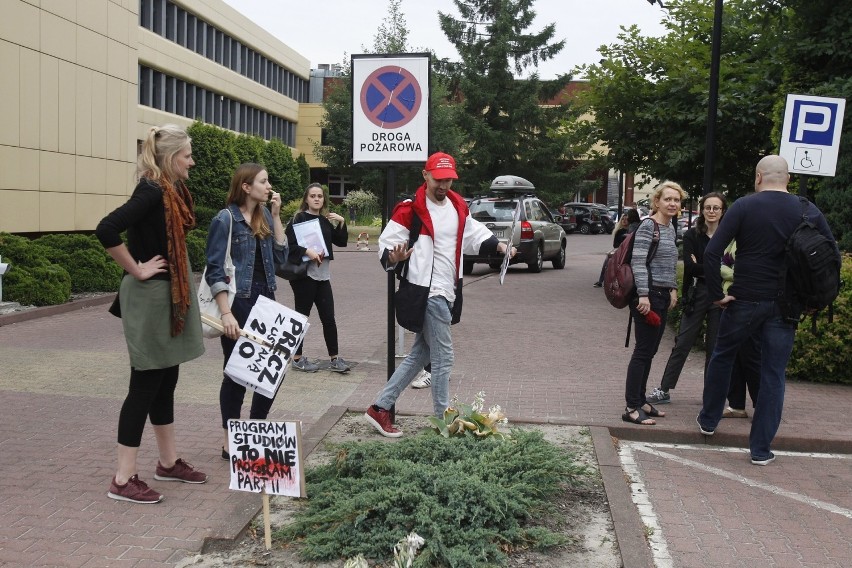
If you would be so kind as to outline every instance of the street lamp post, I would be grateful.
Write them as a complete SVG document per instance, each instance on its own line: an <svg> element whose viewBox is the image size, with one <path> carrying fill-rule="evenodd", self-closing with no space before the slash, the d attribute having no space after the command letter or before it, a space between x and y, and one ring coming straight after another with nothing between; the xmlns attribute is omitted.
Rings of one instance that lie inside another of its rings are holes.
<svg viewBox="0 0 852 568"><path fill-rule="evenodd" d="M711 60L708 113L706 132L704 173L703 184L703 194L705 195L713 191L713 177L715 162L715 137L718 99L720 58L722 23L723 0L715 0L713 29L711 43Z"/></svg>
<svg viewBox="0 0 852 568"><path fill-rule="evenodd" d="M716 117L718 110L718 96L721 40L722 26L723 0L714 0L714 18L711 42L711 57L710 80L708 99L708 115L706 129L704 174L702 192L704 196L713 191L713 175L715 163L715 141ZM647 0L651 5L658 4L662 8L667 8L661 0Z"/></svg>

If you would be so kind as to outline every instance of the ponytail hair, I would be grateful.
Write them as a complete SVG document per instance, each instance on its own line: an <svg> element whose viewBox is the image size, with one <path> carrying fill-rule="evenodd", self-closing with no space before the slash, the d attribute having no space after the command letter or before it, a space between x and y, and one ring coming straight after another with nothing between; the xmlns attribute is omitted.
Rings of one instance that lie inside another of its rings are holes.
<svg viewBox="0 0 852 568"><path fill-rule="evenodd" d="M173 124L167 124L159 127L155 126L150 128L144 141L137 163L137 177L156 181L165 178L170 184L175 181L175 175L173 167L173 162L175 155L185 148L191 143L191 139L183 128Z"/></svg>

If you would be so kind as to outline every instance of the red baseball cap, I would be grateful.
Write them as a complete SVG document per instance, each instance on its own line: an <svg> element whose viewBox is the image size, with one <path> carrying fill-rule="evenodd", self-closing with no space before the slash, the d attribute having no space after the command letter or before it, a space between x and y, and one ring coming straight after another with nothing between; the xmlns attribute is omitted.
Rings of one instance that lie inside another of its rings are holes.
<svg viewBox="0 0 852 568"><path fill-rule="evenodd" d="M458 179L456 168L456 163L453 157L445 153L438 152L431 155L427 160L424 169L431 174L433 178L437 180L450 179Z"/></svg>

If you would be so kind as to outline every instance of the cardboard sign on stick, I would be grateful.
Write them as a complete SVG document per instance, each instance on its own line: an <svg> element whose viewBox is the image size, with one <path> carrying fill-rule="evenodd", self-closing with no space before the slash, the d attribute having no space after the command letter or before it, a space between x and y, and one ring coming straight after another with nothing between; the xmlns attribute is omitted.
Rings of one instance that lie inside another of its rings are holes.
<svg viewBox="0 0 852 568"><path fill-rule="evenodd" d="M294 353L303 339L309 327L307 317L268 298L260 296L251 311L244 330L262 340L264 345L244 337L239 338L225 368L225 374L235 382L268 398L274 398Z"/></svg>
<svg viewBox="0 0 852 568"><path fill-rule="evenodd" d="M228 423L230 478L229 489L272 495L282 495L296 497L305 497L304 476L301 443L301 422L277 422L262 420L242 420L230 419Z"/></svg>

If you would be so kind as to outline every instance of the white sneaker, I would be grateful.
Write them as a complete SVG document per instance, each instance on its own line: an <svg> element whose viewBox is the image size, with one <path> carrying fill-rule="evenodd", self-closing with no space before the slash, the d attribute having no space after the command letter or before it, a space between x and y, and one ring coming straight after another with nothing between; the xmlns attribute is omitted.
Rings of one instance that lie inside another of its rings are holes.
<svg viewBox="0 0 852 568"><path fill-rule="evenodd" d="M415 378L411 384L411 387L417 389L427 388L431 387L431 373L422 369Z"/></svg>

